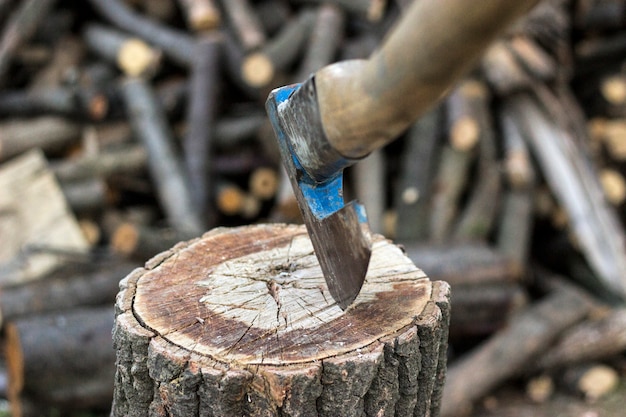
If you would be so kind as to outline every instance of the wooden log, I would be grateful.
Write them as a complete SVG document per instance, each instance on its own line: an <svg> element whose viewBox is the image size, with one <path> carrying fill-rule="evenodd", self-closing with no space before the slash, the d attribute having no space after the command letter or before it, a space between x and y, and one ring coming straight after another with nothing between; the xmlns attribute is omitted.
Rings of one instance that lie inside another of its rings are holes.
<svg viewBox="0 0 626 417"><path fill-rule="evenodd" d="M271 221L277 223L291 223L300 224L303 222L300 209L288 176L284 167L281 167L280 174L280 186L275 203L272 209L270 216Z"/></svg>
<svg viewBox="0 0 626 417"><path fill-rule="evenodd" d="M268 200L273 198L277 192L279 184L279 175L275 169L268 167L259 167L251 172L248 182L248 188L251 194L262 200Z"/></svg>
<svg viewBox="0 0 626 417"><path fill-rule="evenodd" d="M577 28L585 32L618 30L623 28L626 21L626 6L622 1L616 0L606 0L602 1L592 0L585 0L577 2L573 18L575 24Z"/></svg>
<svg viewBox="0 0 626 417"><path fill-rule="evenodd" d="M222 18L221 17L221 12L213 0L179 0L179 2L183 11L188 25L191 30L199 32L211 30L220 26Z"/></svg>
<svg viewBox="0 0 626 417"><path fill-rule="evenodd" d="M84 58L86 49L84 43L76 36L72 34L64 36L56 42L49 61L46 66L37 72L33 77L29 85L29 90L36 90L44 88L58 87L67 81L68 77L71 72L76 70Z"/></svg>
<svg viewBox="0 0 626 417"><path fill-rule="evenodd" d="M295 18L290 21L270 40L258 51L248 54L242 62L241 72L243 80L251 87L258 88L267 86L279 72L286 70L288 66L294 62L302 51L302 48L309 36L315 21L316 14L314 10L305 9Z"/></svg>
<svg viewBox="0 0 626 417"><path fill-rule="evenodd" d="M515 314L519 313L528 303L528 295L520 283L500 282L498 283L468 284L457 284L452 287L452 291L454 298L454 306L451 313L450 322L450 338L452 343L486 337L504 328Z"/></svg>
<svg viewBox="0 0 626 417"><path fill-rule="evenodd" d="M596 172L596 168L591 161L582 139L579 130L574 133L569 129L577 123L570 119L570 109L566 109L560 100L544 91L542 95L546 110L556 113L547 116L537 101L530 96L524 95L512 98L510 104L528 135L528 141L554 194L567 211L573 233L582 253L592 269L598 275L588 284L614 293L623 298L626 294L626 281L622 272L626 269L626 243L623 238L623 230L615 213L605 200ZM547 136L553 140L545 140Z"/></svg>
<svg viewBox="0 0 626 417"><path fill-rule="evenodd" d="M494 43L486 52L481 61L481 67L486 79L497 95L505 96L514 92L527 89L532 85L531 79L506 44L503 39Z"/></svg>
<svg viewBox="0 0 626 417"><path fill-rule="evenodd" d="M589 123L589 131L592 139L599 141L606 150L608 156L618 162L626 161L626 118L614 119L594 118Z"/></svg>
<svg viewBox="0 0 626 417"><path fill-rule="evenodd" d="M106 148L94 155L89 155L82 157L60 161L51 164L51 168L58 180L67 183L72 181L83 180L96 177L103 178L109 178L112 176L122 174L135 174L143 172L147 165L147 155L146 150L143 146L134 144L128 144L128 145ZM98 138L100 144L102 139Z"/></svg>
<svg viewBox="0 0 626 417"><path fill-rule="evenodd" d="M454 149L467 152L475 148L480 139L482 132L487 126L481 123L481 119L485 119L484 113L486 109L488 97L488 92L485 84L477 80L467 79L460 82L454 90L449 96L446 102L448 131L448 139L450 144Z"/></svg>
<svg viewBox="0 0 626 417"><path fill-rule="evenodd" d="M560 373L557 379L558 385L564 388L571 393L582 397L587 403L592 403L607 395L616 389L620 382L620 377L617 371L610 366L598 363L586 363L575 366L569 368Z"/></svg>
<svg viewBox="0 0 626 417"><path fill-rule="evenodd" d="M600 91L601 95L609 107L618 108L623 108L626 103L626 77L619 73L617 74L612 74L607 76L600 81ZM613 110L614 115L619 115L619 110ZM611 112L610 108L608 112Z"/></svg>
<svg viewBox="0 0 626 417"><path fill-rule="evenodd" d="M109 112L109 97L98 87L93 88L80 86L72 87L62 86L27 90L23 89L16 90L8 89L0 93L0 115L17 117L50 116L55 115L77 119L84 119L96 121L102 120Z"/></svg>
<svg viewBox="0 0 626 417"><path fill-rule="evenodd" d="M554 393L555 387L554 379L550 375L542 374L528 380L526 384L525 393L528 398L535 403L546 403Z"/></svg>
<svg viewBox="0 0 626 417"><path fill-rule="evenodd" d="M228 182L222 182L216 186L216 206L220 212L228 216L233 216L241 213L244 211L244 207L246 203L246 192L236 184Z"/></svg>
<svg viewBox="0 0 626 417"><path fill-rule="evenodd" d="M188 79L180 76L174 76L154 85L155 94L160 105L168 116L172 118L183 115L189 91L189 86Z"/></svg>
<svg viewBox="0 0 626 417"><path fill-rule="evenodd" d="M565 287L547 296L542 300L530 306L523 312L512 319L508 326L481 345L452 364L449 368L442 404L441 417L456 417L467 414L474 402L506 380L524 371L528 362L539 355L554 342L558 334L583 319L589 313L591 304L588 297L580 290L570 287Z"/></svg>
<svg viewBox="0 0 626 417"><path fill-rule="evenodd" d="M178 245L147 263L145 270L136 271L123 280L116 307L117 314L114 337L117 356L113 416L150 415L282 415L286 416L437 415L445 368L448 303L448 285L430 281L396 247L380 236L374 237L372 264L364 287L354 304L343 313L329 295L304 226L260 225L230 229L217 229L196 240Z"/></svg>
<svg viewBox="0 0 626 417"><path fill-rule="evenodd" d="M429 236L432 241L436 243L440 243L449 239L455 221L460 210L460 204L461 196L466 189L469 181L469 171L475 156L475 152L462 150L458 150L451 146L446 144L441 151L441 155L433 187L433 193L429 218L430 222L429 227Z"/></svg>
<svg viewBox="0 0 626 417"><path fill-rule="evenodd" d="M26 120L18 119L8 121L0 124L0 162L32 149L39 148L46 152L53 152L58 151L77 141L81 131L79 125L63 118L48 116Z"/></svg>
<svg viewBox="0 0 626 417"><path fill-rule="evenodd" d="M138 260L143 262L168 249L177 243L191 237L170 228L159 228L132 222L126 221L118 225L113 232L111 236L110 243L111 250L125 258Z"/></svg>
<svg viewBox="0 0 626 417"><path fill-rule="evenodd" d="M212 224L215 220L215 215L209 203L213 187L211 183L210 166L214 149L214 128L218 97L221 42L221 37L214 35L206 35L197 41L196 52L191 68L191 76L186 121L187 119L187 131L183 143L183 152L186 171L190 189L193 190L192 201L205 223Z"/></svg>
<svg viewBox="0 0 626 417"><path fill-rule="evenodd" d="M359 161L353 168L353 179L356 198L367 207L368 224L371 230L376 233L382 233L385 204L385 177L386 165L384 155L380 149L371 153L366 157Z"/></svg>
<svg viewBox="0 0 626 417"><path fill-rule="evenodd" d="M5 25L0 40L0 85L5 83L12 59L17 50L33 36L38 26L47 14L48 15L56 0L28 0L22 2L19 6L11 15Z"/></svg>
<svg viewBox="0 0 626 417"><path fill-rule="evenodd" d="M249 149L242 152L230 154L225 153L216 155L213 162L212 171L215 174L226 177L242 178L249 174L248 183L248 188L251 190L258 186L251 183L259 183L260 188L257 190L261 193L268 193L272 187L275 194L278 188L278 174L274 169L269 167L268 161L254 149ZM259 175L255 175L255 171L259 171Z"/></svg>
<svg viewBox="0 0 626 417"><path fill-rule="evenodd" d="M498 113L501 130L504 155L504 166L505 176L508 186L513 189L524 189L533 185L536 176L534 170L528 145L524 137L524 130L512 113L512 111L506 102L501 105Z"/></svg>
<svg viewBox="0 0 626 417"><path fill-rule="evenodd" d="M166 124L166 118L157 102L153 91L146 81L139 78L127 78L122 85L124 96L134 132L145 146L148 153L148 162L151 175L155 183L160 201L172 226L184 232L199 233L204 229L202 217L193 204L192 194L189 188L185 173L181 165L180 158L175 148L170 129Z"/></svg>
<svg viewBox="0 0 626 417"><path fill-rule="evenodd" d="M99 212L103 210L111 198L107 185L102 179L93 177L78 181L73 181L64 183L60 183L61 189L68 205L74 213L88 213Z"/></svg>
<svg viewBox="0 0 626 417"><path fill-rule="evenodd" d="M115 355L111 345L111 329L114 318L114 312L110 305L103 307L81 308L65 312L21 318L6 324L10 337L4 339L3 346L11 361L16 361L9 373L9 389L17 394L11 406L20 409L19 396L24 396L38 405L38 409L54 408L67 412L92 408L105 408L111 403L113 387L111 383L115 373Z"/></svg>
<svg viewBox="0 0 626 417"><path fill-rule="evenodd" d="M591 318L582 322L563 333L555 344L538 360L534 369L548 371L565 367L573 364L605 360L613 356L618 355L626 349L626 311L623 307L610 311L600 318Z"/></svg>
<svg viewBox="0 0 626 417"><path fill-rule="evenodd" d="M513 262L491 247L483 243L460 243L439 246L421 243L405 243L404 247L407 255L416 265L427 273L431 278L448 282L452 287L465 284L474 285L493 283L514 283L520 280L519 270Z"/></svg>
<svg viewBox="0 0 626 417"><path fill-rule="evenodd" d="M227 19L230 25L244 51L251 51L259 48L266 42L266 37L261 24L249 0L235 0L222 3Z"/></svg>
<svg viewBox="0 0 626 417"><path fill-rule="evenodd" d="M517 265L520 275L524 274L530 256L532 232L534 217L534 201L533 199L535 190L533 187L529 187L521 190L509 190L504 193L501 204L501 212L497 232L495 245L499 252Z"/></svg>
<svg viewBox="0 0 626 417"><path fill-rule="evenodd" d="M227 115L222 117L216 122L214 136L215 136L216 146L225 147L237 147L244 141L253 138L261 128L267 121L267 115L260 113L250 112L250 114L234 116Z"/></svg>
<svg viewBox="0 0 626 417"><path fill-rule="evenodd" d="M103 305L113 303L116 295L119 290L119 282L121 278L129 274L137 265L129 262L109 261L86 266L81 264L70 264L63 266L43 279L32 282L0 289L0 318L2 323L12 321L20 317L31 315L35 315L79 307Z"/></svg>
<svg viewBox="0 0 626 417"><path fill-rule="evenodd" d="M115 63L126 75L133 76L153 76L159 68L162 54L139 38L133 37L103 25L95 24L90 24L85 29L83 34L89 48L111 62Z"/></svg>
<svg viewBox="0 0 626 417"><path fill-rule="evenodd" d="M193 61L195 46L195 42L191 36L181 31L171 28L149 18L141 15L134 11L122 1L118 0L90 0L90 2L98 12L110 22L122 29L140 37L145 41L162 49L164 53L174 61L180 65L187 66Z"/></svg>
<svg viewBox="0 0 626 417"><path fill-rule="evenodd" d="M539 81L548 82L552 81L556 78L557 70L557 64L554 59L546 52L532 39L529 36L519 35L514 37L508 42L507 46L513 53L523 66L535 80Z"/></svg>
<svg viewBox="0 0 626 417"><path fill-rule="evenodd" d="M396 193L395 206L397 213L397 225L395 229L395 237L400 241L425 241L429 235L429 227L430 197L433 192L432 187L439 147L438 146L441 134L442 106L437 106L419 119L410 129L406 138L406 147L400 162L401 168L399 187Z"/></svg>
<svg viewBox="0 0 626 417"><path fill-rule="evenodd" d="M309 40L305 53L299 65L298 71L294 77L294 82L302 82L310 75L324 66L333 62L344 37L344 30L346 18L342 10L335 5L327 3L321 5L318 9Z"/></svg>
<svg viewBox="0 0 626 417"><path fill-rule="evenodd" d="M348 12L365 17L372 22L378 22L383 18L387 4L387 0L333 0L329 3L333 3L343 8ZM306 3L321 3L323 0L298 0L299 2Z"/></svg>
<svg viewBox="0 0 626 417"><path fill-rule="evenodd" d="M490 98L486 85L477 81L468 81L461 87L465 92L472 110L466 114L468 121L475 121L477 126L478 156L474 186L452 232L452 240L486 240L493 229L499 204L501 189L501 176L498 162L496 133L490 113Z"/></svg>
<svg viewBox="0 0 626 417"><path fill-rule="evenodd" d="M626 181L622 173L615 169L605 168L600 171L600 182L604 191L605 196L610 203L615 206L619 206L626 201Z"/></svg>
<svg viewBox="0 0 626 417"><path fill-rule="evenodd" d="M135 0L135 2L142 12L147 16L157 21L165 23L173 23L178 17L178 6L175 0L153 0L149 1L145 0Z"/></svg>

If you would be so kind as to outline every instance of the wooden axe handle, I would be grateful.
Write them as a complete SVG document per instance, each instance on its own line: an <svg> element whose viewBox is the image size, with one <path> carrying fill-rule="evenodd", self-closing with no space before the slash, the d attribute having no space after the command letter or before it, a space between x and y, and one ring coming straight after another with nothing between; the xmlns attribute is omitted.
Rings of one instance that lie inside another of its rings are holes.
<svg viewBox="0 0 626 417"><path fill-rule="evenodd" d="M475 2L464 0L414 0L413 4L383 43L382 47L373 53L369 59L346 61L330 65L318 71L315 76L318 103L324 130L331 145L345 157L360 158L392 141L429 107L445 94L452 84L467 71L484 50L509 24L536 4L539 0L483 0Z"/></svg>

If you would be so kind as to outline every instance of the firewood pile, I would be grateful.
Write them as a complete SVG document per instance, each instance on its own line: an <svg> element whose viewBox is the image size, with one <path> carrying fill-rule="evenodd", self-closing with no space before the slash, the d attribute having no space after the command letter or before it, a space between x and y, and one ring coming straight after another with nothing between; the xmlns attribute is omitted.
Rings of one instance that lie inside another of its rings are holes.
<svg viewBox="0 0 626 417"><path fill-rule="evenodd" d="M214 0L93 0L78 3L65 0L0 0L0 292L3 362L0 392L10 402L12 416L34 415L45 406L61 410L108 409L112 393L114 356L110 346L114 299L119 279L154 255L212 228L266 222L300 222L297 204L281 169L277 146L263 106L271 89L302 80L319 68L336 60L367 58L410 1ZM592 402L607 394L625 374L626 330L626 247L624 229L626 215L626 2L618 0L546 0L495 43L460 83L395 142L346 171L346 197L360 199L367 208L371 229L403 245L412 260L432 278L452 284L451 355L443 412L445 416L462 415L507 381L523 381L531 401L546 401L559 390Z"/></svg>

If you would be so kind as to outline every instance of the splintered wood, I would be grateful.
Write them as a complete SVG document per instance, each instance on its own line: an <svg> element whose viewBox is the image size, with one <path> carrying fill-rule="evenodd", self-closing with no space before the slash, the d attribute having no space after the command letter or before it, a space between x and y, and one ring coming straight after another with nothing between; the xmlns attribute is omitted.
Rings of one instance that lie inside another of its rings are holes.
<svg viewBox="0 0 626 417"><path fill-rule="evenodd" d="M363 289L353 305L343 312L330 296L304 226L262 225L227 229L217 229L196 240L181 244L149 261L145 269L136 270L123 281L117 304L117 316L114 337L118 358L113 416L129 415L140 410L160 410L157 416L192 407L196 413L212 415L324 415L331 416L386 415L396 409L396 415L437 415L445 370L448 313L448 284L432 282L395 245L378 235L374 238L372 259ZM138 361L135 355L145 350L148 361Z"/></svg>

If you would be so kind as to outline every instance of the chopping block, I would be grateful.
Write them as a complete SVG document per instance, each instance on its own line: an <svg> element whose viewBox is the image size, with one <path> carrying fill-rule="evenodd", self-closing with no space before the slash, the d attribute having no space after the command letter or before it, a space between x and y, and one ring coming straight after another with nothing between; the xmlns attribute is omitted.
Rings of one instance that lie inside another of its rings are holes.
<svg viewBox="0 0 626 417"><path fill-rule="evenodd" d="M379 235L373 235L371 263L361 293L347 310L343 311L330 296L305 227L296 225L267 224L215 229L194 240L183 242L149 260L143 268L138 268L121 281L116 303L116 317L113 335L116 352L116 373L112 416L438 416L445 376L449 312L449 286L446 282L432 281L406 257L401 248Z"/></svg>

